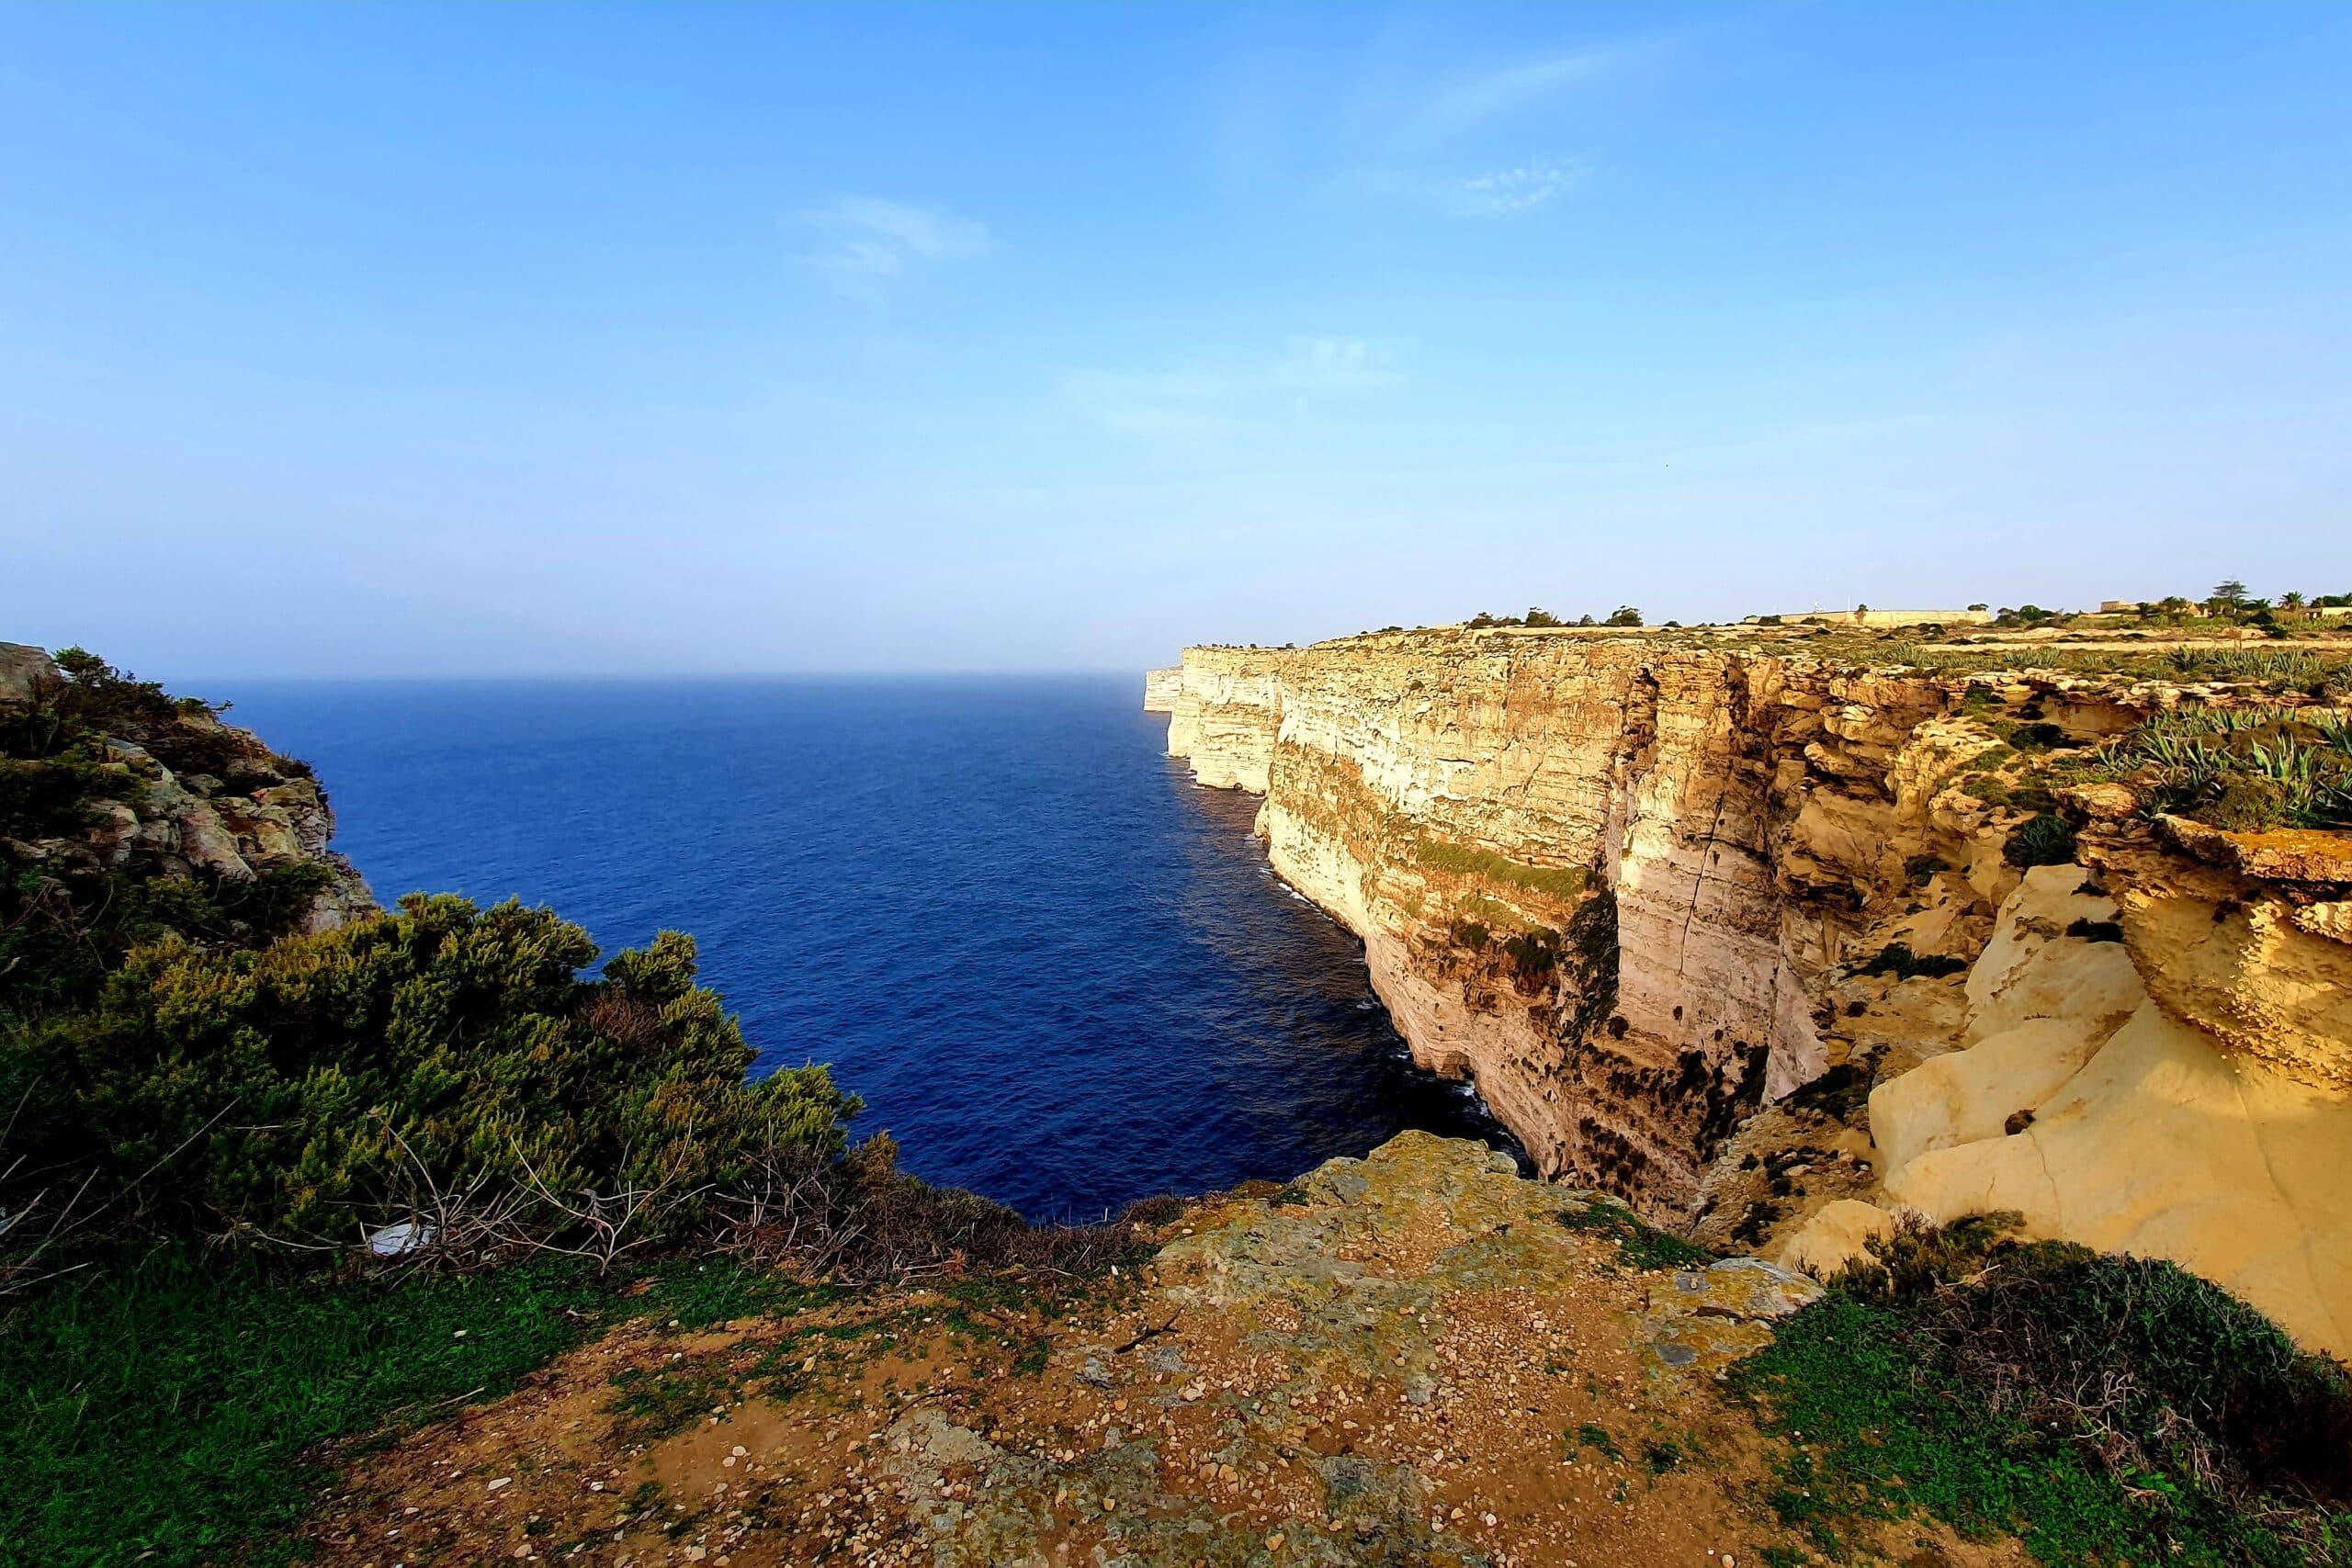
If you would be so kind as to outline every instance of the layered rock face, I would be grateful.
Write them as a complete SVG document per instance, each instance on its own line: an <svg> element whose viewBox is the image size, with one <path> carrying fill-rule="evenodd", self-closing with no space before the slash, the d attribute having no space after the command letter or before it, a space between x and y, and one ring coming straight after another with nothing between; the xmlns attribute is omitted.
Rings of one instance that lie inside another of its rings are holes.
<svg viewBox="0 0 2352 1568"><path fill-rule="evenodd" d="M1816 1076L1826 1063L1808 979L1832 963L1880 883L1903 879L1897 820L1936 772L1932 760L1899 779L1891 765L1915 728L1948 705L1939 685L1794 671L1783 662L1619 638L1439 633L1356 639L1299 650L1189 650L1172 704L1169 750L1190 760L1201 783L1265 793L1259 826L1277 871L1364 938L1374 983L1424 1066L1470 1076L1544 1171L1629 1193L1657 1213L1687 1207L1710 1149L1747 1110Z"/></svg>
<svg viewBox="0 0 2352 1568"><path fill-rule="evenodd" d="M1276 871L1363 938L1372 980L1423 1066L1471 1078L1545 1174L1611 1190L1719 1246L1786 1247L1818 1263L1882 1227L1857 1209L1915 1209L1939 1220L1996 1208L2022 1213L2029 1234L2169 1256L2235 1289L2314 1345L2352 1348L2352 1170L2325 1154L2352 1132L2352 948L2342 915L2352 879L2331 835L2224 835L2178 823L2159 837L2083 802L2081 862L2023 874L2004 850L2049 801L2012 802L1996 772L2019 728L2076 746L2118 734L2179 699L2179 691L2108 678L1876 671L1690 642L1500 628L1366 636L1295 650L1194 649L1155 692L1170 715L1169 748L1205 784L1263 793L1257 826Z"/></svg>

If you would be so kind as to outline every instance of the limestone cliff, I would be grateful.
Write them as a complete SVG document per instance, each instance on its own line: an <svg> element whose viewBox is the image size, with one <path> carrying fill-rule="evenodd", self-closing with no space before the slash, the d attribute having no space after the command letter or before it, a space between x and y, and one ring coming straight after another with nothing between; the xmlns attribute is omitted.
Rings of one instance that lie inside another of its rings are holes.
<svg viewBox="0 0 2352 1568"><path fill-rule="evenodd" d="M1967 745L1916 731L1956 704L1941 686L1645 641L1510 633L1434 633L1352 639L1296 651L1191 649L1172 706L1169 750L1190 760L1200 782L1265 793L1259 826L1277 871L1364 938L1374 982L1425 1066L1472 1077L1544 1171L1614 1188L1663 1213L1688 1206L1707 1152L1745 1111L1819 1075L1828 1058L1815 1018L1818 979L1886 899L1907 889L1905 861L1933 835L1927 798ZM1984 887L1952 890L1966 904L2004 892L1996 844Z"/></svg>
<svg viewBox="0 0 2352 1568"><path fill-rule="evenodd" d="M2255 845L2188 823L2161 835L2097 798L2075 802L2083 863L2021 875L2012 840L2052 805L2046 792L2007 788L2019 747L2089 747L2181 701L2178 688L2122 677L1876 667L1706 638L1497 628L1375 635L1293 649L1194 649L1152 692L1170 716L1169 745L1203 784L1262 793L1258 829L1276 872L1362 936L1373 981L1423 1066L1471 1078L1544 1173L1613 1190L1717 1246L1774 1246L1836 1200L1916 1208L1942 1219L1992 1206L2022 1211L2031 1232L2167 1255L2233 1287L2316 1345L2352 1348L2352 1179L2324 1157L2352 1077L2352 954L2340 917L2352 870L2306 845ZM2156 1137L2198 1150L2156 1178Z"/></svg>

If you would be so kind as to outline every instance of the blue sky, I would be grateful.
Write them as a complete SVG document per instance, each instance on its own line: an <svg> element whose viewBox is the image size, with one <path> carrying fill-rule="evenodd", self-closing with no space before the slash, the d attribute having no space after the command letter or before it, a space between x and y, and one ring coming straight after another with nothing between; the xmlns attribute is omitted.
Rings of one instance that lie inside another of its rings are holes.
<svg viewBox="0 0 2352 1568"><path fill-rule="evenodd" d="M41 6L0 7L0 639L85 643L148 674L1140 668L1191 640L1284 641L1528 606L1694 619L1823 604L2075 604L2245 580L2258 592L2352 589L2352 6L1197 7Z"/></svg>

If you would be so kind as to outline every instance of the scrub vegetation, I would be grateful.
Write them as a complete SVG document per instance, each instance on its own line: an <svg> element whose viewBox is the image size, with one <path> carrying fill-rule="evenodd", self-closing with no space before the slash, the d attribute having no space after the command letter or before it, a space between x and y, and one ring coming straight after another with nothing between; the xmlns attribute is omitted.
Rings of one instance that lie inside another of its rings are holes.
<svg viewBox="0 0 2352 1568"><path fill-rule="evenodd" d="M2226 829L2257 830L2279 827L2352 827L2352 719L2337 713L2302 714L2292 710L2191 706L2159 716L2096 752L2090 765L2101 773L2140 784L2152 808L2187 816Z"/></svg>
<svg viewBox="0 0 2352 1568"><path fill-rule="evenodd" d="M2098 1256L2078 1247L2008 1240L2009 1221L1991 1216L1939 1227L1909 1222L1833 1281L1830 1295L1781 1325L1774 1344L1734 1371L1732 1383L1791 1444L1770 1500L1777 1513L1829 1562L1849 1558L1881 1521L1925 1513L1975 1539L2014 1532L2046 1563L2343 1564L2352 1552L2352 1382L2337 1362L2301 1351L2252 1307L2165 1261Z"/></svg>
<svg viewBox="0 0 2352 1568"><path fill-rule="evenodd" d="M1538 866L1483 848L1431 839L1425 835L1415 838L1412 847L1413 857L1424 866L1461 875L1479 877L1558 899L1579 899L1590 879L1586 868Z"/></svg>

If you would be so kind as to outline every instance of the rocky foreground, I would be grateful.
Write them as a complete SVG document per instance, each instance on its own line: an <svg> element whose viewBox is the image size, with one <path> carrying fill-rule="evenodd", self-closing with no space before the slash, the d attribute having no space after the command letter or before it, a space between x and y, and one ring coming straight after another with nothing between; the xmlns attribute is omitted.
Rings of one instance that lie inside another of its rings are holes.
<svg viewBox="0 0 2352 1568"><path fill-rule="evenodd" d="M1724 1375L1820 1287L1754 1258L1711 1262L1640 1226L1616 1203L1518 1178L1510 1160L1475 1144L1408 1133L1363 1158L1332 1160L1291 1187L1204 1201L1156 1233L1158 1254L1129 1279L1050 1303L974 1284L853 1298L693 1333L652 1324L622 1329L558 1362L509 1399L428 1428L365 1464L311 1531L326 1561L347 1563L557 1560L616 1563L1261 1564L1741 1564L1795 1544L1765 1498L1777 1447ZM1908 1524L1885 1529L1888 1559L1921 1564L2022 1560L2009 1545L1965 1545Z"/></svg>

